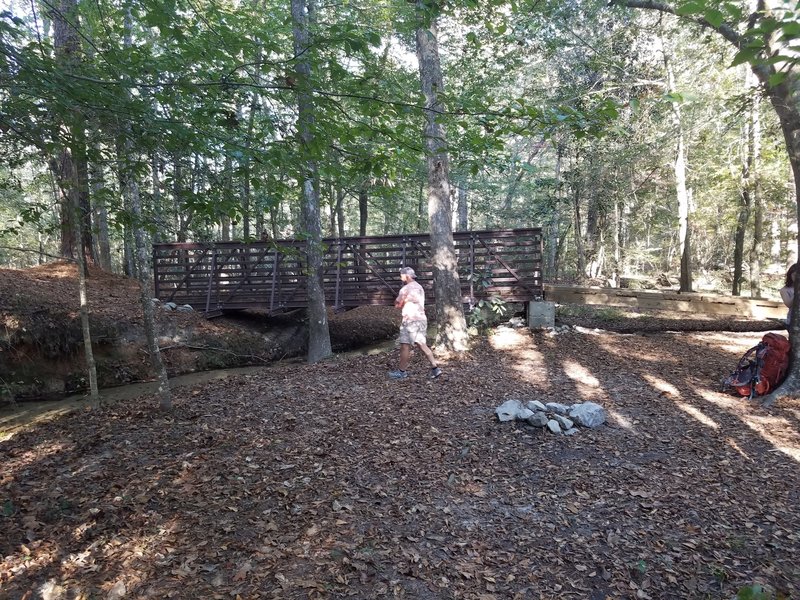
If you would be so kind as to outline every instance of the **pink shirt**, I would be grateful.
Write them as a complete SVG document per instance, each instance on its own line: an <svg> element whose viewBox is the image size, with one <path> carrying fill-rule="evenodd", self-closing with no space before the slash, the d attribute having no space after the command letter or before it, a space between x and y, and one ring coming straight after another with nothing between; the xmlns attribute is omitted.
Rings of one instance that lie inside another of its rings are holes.
<svg viewBox="0 0 800 600"><path fill-rule="evenodd" d="M425 293L423 287L417 282L412 280L402 287L398 295L396 303L402 306L402 318L404 322L417 321L427 321L424 308L425 302Z"/></svg>

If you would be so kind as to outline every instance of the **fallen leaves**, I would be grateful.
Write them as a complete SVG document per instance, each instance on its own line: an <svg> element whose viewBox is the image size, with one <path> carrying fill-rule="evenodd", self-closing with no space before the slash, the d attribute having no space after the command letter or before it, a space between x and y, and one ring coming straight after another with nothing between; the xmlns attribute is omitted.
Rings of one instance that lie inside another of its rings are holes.
<svg viewBox="0 0 800 600"><path fill-rule="evenodd" d="M128 597L305 598L587 598L733 597L739 587L763 579L786 595L800 593L794 556L800 553L800 515L796 499L797 463L744 422L747 405L717 406L691 390L710 385L692 370L698 361L722 371L735 359L698 338L559 335L553 338L519 333L517 343L496 351L484 344L462 360L449 362L440 381L423 380L424 365L418 356L410 380L391 383L385 375L397 356L383 355L338 360L324 366L286 365L177 392L175 413L166 419L150 412L154 398L142 398L100 411L66 416L1 444L5 472L0 477L0 557L0 591L19 598L52 579L66 590L106 597L114 585ZM592 393L629 424L584 431L571 438L552 436L523 424L498 424L491 413L508 396L570 402L582 389L561 368L577 361L596 384ZM720 430L710 429L649 384L645 374L681 389L681 400L712 416ZM786 445L798 444L796 405L779 409L771 427ZM546 377L519 377L518 364L534 364Z"/></svg>

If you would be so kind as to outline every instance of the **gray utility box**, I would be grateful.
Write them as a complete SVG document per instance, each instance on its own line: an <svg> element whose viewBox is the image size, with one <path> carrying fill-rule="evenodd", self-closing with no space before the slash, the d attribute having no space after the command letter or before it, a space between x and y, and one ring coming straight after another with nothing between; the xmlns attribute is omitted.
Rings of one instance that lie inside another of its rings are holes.
<svg viewBox="0 0 800 600"><path fill-rule="evenodd" d="M544 301L530 301L528 304L528 327L531 329L546 329L555 327L555 303Z"/></svg>

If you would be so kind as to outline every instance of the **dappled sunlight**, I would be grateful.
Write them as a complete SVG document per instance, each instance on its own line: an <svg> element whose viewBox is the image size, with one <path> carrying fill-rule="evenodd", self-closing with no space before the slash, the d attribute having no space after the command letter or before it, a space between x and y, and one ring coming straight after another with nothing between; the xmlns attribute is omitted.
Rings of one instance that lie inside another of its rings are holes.
<svg viewBox="0 0 800 600"><path fill-rule="evenodd" d="M493 349L498 351L509 350L517 350L523 347L530 346L530 338L525 335L519 330L508 328L498 328L488 339L490 344Z"/></svg>
<svg viewBox="0 0 800 600"><path fill-rule="evenodd" d="M782 452L796 461L800 463L800 434L785 418L763 414L745 413L739 416L748 427L757 433L772 445L776 451Z"/></svg>
<svg viewBox="0 0 800 600"><path fill-rule="evenodd" d="M642 378L646 381L653 387L659 391L674 396L680 396L680 393L676 387L670 383L658 377L652 375L648 373L642 374Z"/></svg>
<svg viewBox="0 0 800 600"><path fill-rule="evenodd" d="M705 401L727 410L736 411L740 410L741 404L743 401L743 397L736 397L711 391L704 389L696 389L695 392Z"/></svg>
<svg viewBox="0 0 800 600"><path fill-rule="evenodd" d="M608 339L604 339L597 343L597 347L610 355L617 357L621 360L629 361L631 357L630 350L626 343L627 338L623 337L615 337ZM679 359L670 353L652 352L638 352L635 357L637 361L664 364L677 364Z"/></svg>
<svg viewBox="0 0 800 600"><path fill-rule="evenodd" d="M611 419L620 427L627 430L631 431L635 431L634 425L631 419L630 419L615 409L606 407L606 411Z"/></svg>
<svg viewBox="0 0 800 600"><path fill-rule="evenodd" d="M600 381L584 366L576 361L567 359L562 361L561 367L565 375L574 382L577 393L586 401L596 401L606 399L606 395L604 391L601 387Z"/></svg>
<svg viewBox="0 0 800 600"><path fill-rule="evenodd" d="M530 335L522 330L507 328L498 328L488 339L490 346L496 351L506 353L513 357L509 365L521 380L538 385L546 385L548 380L545 360L542 353L531 340Z"/></svg>
<svg viewBox="0 0 800 600"><path fill-rule="evenodd" d="M738 453L746 460L749 462L753 462L753 460L739 445L735 440L731 438L727 438L726 443Z"/></svg>
<svg viewBox="0 0 800 600"><path fill-rule="evenodd" d="M70 446L63 442L52 442L50 443L41 443L31 450L23 452L15 456L11 460L7 460L3 466L4 475L13 475L17 471L21 470L28 466L45 458L50 457L62 452L71 450Z"/></svg>
<svg viewBox="0 0 800 600"><path fill-rule="evenodd" d="M718 423L706 415L700 410L689 404L678 400L674 400L675 405L681 410L702 424L717 431L720 427Z"/></svg>

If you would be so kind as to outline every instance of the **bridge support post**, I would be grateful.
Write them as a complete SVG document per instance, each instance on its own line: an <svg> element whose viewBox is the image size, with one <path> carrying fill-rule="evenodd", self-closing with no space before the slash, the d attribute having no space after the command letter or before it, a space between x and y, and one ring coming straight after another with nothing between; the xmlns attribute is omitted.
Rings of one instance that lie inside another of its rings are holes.
<svg viewBox="0 0 800 600"><path fill-rule="evenodd" d="M554 328L555 324L555 303L544 301L529 301L527 314L528 316L528 327L531 329L537 329Z"/></svg>

